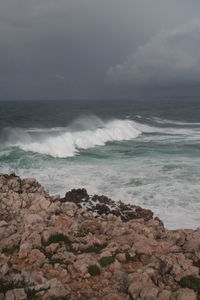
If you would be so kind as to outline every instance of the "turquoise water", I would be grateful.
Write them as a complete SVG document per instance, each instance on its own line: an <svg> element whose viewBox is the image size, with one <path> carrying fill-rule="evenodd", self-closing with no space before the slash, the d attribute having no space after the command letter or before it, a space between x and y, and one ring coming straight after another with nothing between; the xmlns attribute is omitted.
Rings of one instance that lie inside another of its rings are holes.
<svg viewBox="0 0 200 300"><path fill-rule="evenodd" d="M168 228L187 227L195 228L200 225L200 184L200 104L199 100L186 100L179 101L172 100L166 101L129 101L108 102L76 101L66 102L62 101L40 102L36 101L26 102L0 102L0 172L15 172L23 177L34 177L43 184L50 193L59 193L63 195L67 191L73 188L84 187L92 194L104 194L115 199L138 204L151 209L163 220Z"/></svg>

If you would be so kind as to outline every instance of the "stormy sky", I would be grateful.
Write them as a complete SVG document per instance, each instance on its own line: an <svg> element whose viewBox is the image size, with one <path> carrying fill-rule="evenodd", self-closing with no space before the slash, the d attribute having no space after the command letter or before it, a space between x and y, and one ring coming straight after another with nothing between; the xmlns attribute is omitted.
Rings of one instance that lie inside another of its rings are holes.
<svg viewBox="0 0 200 300"><path fill-rule="evenodd" d="M0 99L68 99L93 98L99 99L106 98L132 98L138 95L156 95L160 96L187 95L200 95L200 0L195 0L83 0L0 0Z"/></svg>

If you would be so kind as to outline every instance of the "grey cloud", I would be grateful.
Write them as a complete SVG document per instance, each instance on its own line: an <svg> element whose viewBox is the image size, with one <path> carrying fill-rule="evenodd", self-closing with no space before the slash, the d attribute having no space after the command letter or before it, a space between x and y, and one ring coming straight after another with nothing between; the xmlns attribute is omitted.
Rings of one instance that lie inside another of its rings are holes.
<svg viewBox="0 0 200 300"><path fill-rule="evenodd" d="M156 36L149 42L144 45L139 47L136 52L130 56L122 63L110 68L107 75L110 81L117 84L138 85L153 85L164 86L180 84L193 84L200 83L200 20L196 19L189 23L178 27L170 31L161 33Z"/></svg>
<svg viewBox="0 0 200 300"><path fill-rule="evenodd" d="M105 74L110 66L115 66L131 53L136 53L142 45L147 45L147 41L151 40L152 36L157 36L159 31L166 31L170 32L184 22L188 22L199 14L200 8L200 2L193 0L147 0L55 0L0 0L0 99L21 98L25 99L56 98L107 98L111 94L115 97L119 94L123 94L125 89L121 88L122 80L115 79L116 85L108 83ZM196 50L196 45L192 39L188 38ZM187 50L188 46L184 43L183 48ZM159 48L162 43L157 41ZM137 82L141 85L141 80Z"/></svg>

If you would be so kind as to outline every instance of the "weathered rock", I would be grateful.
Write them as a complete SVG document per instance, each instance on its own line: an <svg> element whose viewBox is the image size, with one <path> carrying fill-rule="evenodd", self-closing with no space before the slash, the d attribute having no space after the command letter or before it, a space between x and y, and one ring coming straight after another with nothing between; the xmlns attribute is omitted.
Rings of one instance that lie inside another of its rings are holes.
<svg viewBox="0 0 200 300"><path fill-rule="evenodd" d="M122 263L125 262L126 262L127 258L125 253L120 253L116 255L117 260Z"/></svg>
<svg viewBox="0 0 200 300"><path fill-rule="evenodd" d="M92 197L90 197L85 189L78 189L76 190L74 189L66 193L65 197L60 200L63 202L72 202L78 205L78 206L87 210L95 212L95 214L100 215L106 214L107 215L111 214L115 216L120 216L123 221L128 221L134 219L139 219L143 218L146 222L153 218L153 212L147 209L144 209L138 206L128 204L124 204L122 201L116 202L105 196L101 196L95 195Z"/></svg>
<svg viewBox="0 0 200 300"><path fill-rule="evenodd" d="M140 295L144 295L142 297L143 300L148 295L151 297L152 297L153 294L154 296L158 294L158 291L152 281L147 274L141 273L136 273L129 276L129 281L131 278L131 284L129 287L128 291L132 299L136 299L139 298ZM148 292L149 290L149 294ZM153 298L149 298L151 299ZM154 298L155 300L155 297Z"/></svg>
<svg viewBox="0 0 200 300"><path fill-rule="evenodd" d="M12 290L8 291L7 291L5 295L5 300L15 300L15 298L14 294Z"/></svg>
<svg viewBox="0 0 200 300"><path fill-rule="evenodd" d="M65 198L62 199L63 202L73 202L77 204L78 204L82 201L89 199L89 196L86 190L84 189L74 189L70 191L65 194Z"/></svg>
<svg viewBox="0 0 200 300"><path fill-rule="evenodd" d="M141 290L141 291L139 296L141 300L153 300L157 298L158 293L158 289L154 287L149 288L145 287Z"/></svg>
<svg viewBox="0 0 200 300"><path fill-rule="evenodd" d="M183 249L187 252L191 252L195 253L193 252L198 251L200 250L200 228L195 231L189 234L188 233L186 239L187 239L183 246Z"/></svg>
<svg viewBox="0 0 200 300"><path fill-rule="evenodd" d="M126 294L118 293L112 293L107 295L102 299L105 300L126 300L126 299L128 300L128 298Z"/></svg>
<svg viewBox="0 0 200 300"><path fill-rule="evenodd" d="M172 294L171 300L197 300L197 297L194 291L190 289L186 288L182 289L180 289L176 291L176 292Z"/></svg>
<svg viewBox="0 0 200 300"><path fill-rule="evenodd" d="M50 287L44 295L43 298L44 300L55 299L62 299L66 298L66 300L70 292L69 288L63 285L55 278L55 279L50 280L49 285L50 283Z"/></svg>
<svg viewBox="0 0 200 300"><path fill-rule="evenodd" d="M167 290L163 290L163 291L159 293L158 298L158 300L171 300L171 292Z"/></svg>
<svg viewBox="0 0 200 300"><path fill-rule="evenodd" d="M160 271L161 275L166 276L167 276L171 275L176 281L180 281L183 277L189 276L193 276L195 277L199 275L199 269L193 265L192 261L188 259L181 253L177 254L170 254L167 256L161 256Z"/></svg>
<svg viewBox="0 0 200 300"><path fill-rule="evenodd" d="M27 296L23 288L18 288L20 289L14 289L7 292L5 296L5 300L26 300L27 298Z"/></svg>
<svg viewBox="0 0 200 300"><path fill-rule="evenodd" d="M51 299L67 299L74 300L81 299L128 300L132 299L189 300L197 299L200 295L199 273L200 261L200 229L194 230L167 230L158 218L153 218L153 213L149 210L136 206L114 201L104 196L89 196L85 189L73 190L67 193L63 199L58 196L49 196L35 179L26 179L22 180L14 174L8 175L0 174L0 300ZM184 287L189 287L195 290L189 289Z"/></svg>

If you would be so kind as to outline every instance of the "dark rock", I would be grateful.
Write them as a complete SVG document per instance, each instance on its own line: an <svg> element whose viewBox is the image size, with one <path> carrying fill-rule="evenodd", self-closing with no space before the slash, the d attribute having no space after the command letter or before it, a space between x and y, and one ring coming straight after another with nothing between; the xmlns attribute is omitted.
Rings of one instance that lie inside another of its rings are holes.
<svg viewBox="0 0 200 300"><path fill-rule="evenodd" d="M86 190L86 189L82 188L84 189L73 189L65 194L65 197L60 200L62 202L73 202L78 205L81 201L84 201L89 199L89 196Z"/></svg>

